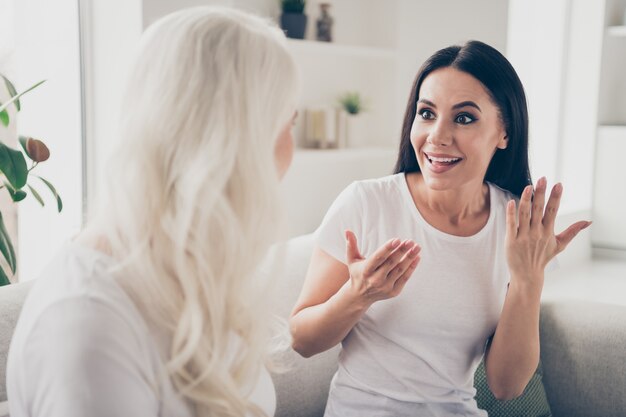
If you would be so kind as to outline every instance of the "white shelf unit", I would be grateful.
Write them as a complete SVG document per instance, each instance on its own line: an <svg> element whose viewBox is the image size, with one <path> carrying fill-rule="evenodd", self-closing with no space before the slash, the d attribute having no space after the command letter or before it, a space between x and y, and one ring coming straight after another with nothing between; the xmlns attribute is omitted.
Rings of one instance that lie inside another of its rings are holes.
<svg viewBox="0 0 626 417"><path fill-rule="evenodd" d="M606 0L605 21L605 32L602 55L601 68L598 119L599 126L606 125L626 125L626 78L623 73L626 66L626 25L623 25L623 17L626 10L626 0Z"/></svg>
<svg viewBox="0 0 626 417"><path fill-rule="evenodd" d="M607 28L607 35L610 37L621 37L626 39L626 25L622 25L618 26L611 26Z"/></svg>
<svg viewBox="0 0 626 417"><path fill-rule="evenodd" d="M339 107L338 98L348 92L358 92L364 100L366 110L358 116L361 134L350 146L362 147L381 146L395 146L399 130L398 118L396 113L397 103L396 89L397 79L396 25L399 5L399 0L380 1L376 0L344 0L332 3L330 13L334 20L332 42L320 42L315 40L315 22L319 13L318 1L307 2L308 27L305 40L289 39L288 46L299 68L302 82L299 109L302 116L307 108ZM305 117L299 117L294 132L297 143L301 145L305 142L304 133Z"/></svg>
<svg viewBox="0 0 626 417"><path fill-rule="evenodd" d="M626 10L626 0L605 0L604 35L602 45L602 54L600 64L600 73L598 103L598 122L595 147L592 218L594 222L591 232L591 238L593 249L626 251L626 223L623 218L626 201L626 168L623 163L623 156L626 152L626 78L623 73L626 66L626 28L623 24L623 17Z"/></svg>
<svg viewBox="0 0 626 417"><path fill-rule="evenodd" d="M626 153L626 124L622 125L612 125L602 126L598 128L594 185L594 195L592 239L595 247L609 249L626 250L626 221L624 217L626 201L626 169L624 169L623 158Z"/></svg>
<svg viewBox="0 0 626 417"><path fill-rule="evenodd" d="M395 50L388 48L349 45L345 45L329 42L323 42L307 40L288 39L289 48L292 52L301 54L306 53L331 56L351 56L357 58L372 59L377 60L392 61L396 58L396 54Z"/></svg>

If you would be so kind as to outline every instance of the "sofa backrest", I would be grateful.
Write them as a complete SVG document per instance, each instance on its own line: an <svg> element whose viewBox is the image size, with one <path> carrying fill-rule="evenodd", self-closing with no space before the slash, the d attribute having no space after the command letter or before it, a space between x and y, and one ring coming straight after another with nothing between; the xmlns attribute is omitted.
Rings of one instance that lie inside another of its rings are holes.
<svg viewBox="0 0 626 417"><path fill-rule="evenodd" d="M0 317L0 402L7 401L6 386L6 371L7 357L11 338L25 298L32 285L33 281L24 281L26 282L0 287L0 306L1 310Z"/></svg>
<svg viewBox="0 0 626 417"><path fill-rule="evenodd" d="M580 301L560 301L542 304L540 332L541 340L541 355L544 373L543 380L549 402L555 417L626 417L626 306Z"/></svg>

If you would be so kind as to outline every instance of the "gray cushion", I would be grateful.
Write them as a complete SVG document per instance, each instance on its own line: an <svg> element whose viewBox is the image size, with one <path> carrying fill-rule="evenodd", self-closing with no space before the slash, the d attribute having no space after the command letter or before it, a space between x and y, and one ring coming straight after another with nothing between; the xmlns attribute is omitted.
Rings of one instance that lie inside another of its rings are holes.
<svg viewBox="0 0 626 417"><path fill-rule="evenodd" d="M25 298L34 281L26 281L26 282L0 287L0 304L2 311L0 315L0 376L1 380L0 385L0 401L7 401L6 387L5 383L7 358L11 338L20 312Z"/></svg>
<svg viewBox="0 0 626 417"><path fill-rule="evenodd" d="M542 307L541 322L541 353L544 375L544 383L549 402L555 417L622 417L626 415L626 307L615 305L577 301L546 302Z"/></svg>

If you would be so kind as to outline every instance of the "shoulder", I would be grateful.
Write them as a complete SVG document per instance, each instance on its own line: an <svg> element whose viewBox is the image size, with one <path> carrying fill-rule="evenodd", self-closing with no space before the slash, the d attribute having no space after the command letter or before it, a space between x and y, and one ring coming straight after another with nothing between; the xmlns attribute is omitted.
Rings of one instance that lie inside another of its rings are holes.
<svg viewBox="0 0 626 417"><path fill-rule="evenodd" d="M31 407L35 415L44 414L54 416L154 415L158 405L157 394L154 389L159 378L158 350L145 323L131 301L123 296L119 287L107 284L103 277L85 276L83 283L74 282L76 277L50 279L51 283L61 284L66 293L51 291L44 277L40 278L25 305L14 334L8 359L7 384L16 398L15 411L21 406ZM66 265L67 272L77 266Z"/></svg>
<svg viewBox="0 0 626 417"><path fill-rule="evenodd" d="M144 345L148 329L141 315L131 300L118 284L110 270L112 263L106 256L78 247L66 246L57 255L37 280L26 300L16 328L16 342L38 350L38 341L47 340L46 344L60 342L72 347L78 351L89 351L91 346L107 346L113 349L119 341L124 341L137 349Z"/></svg>
<svg viewBox="0 0 626 417"><path fill-rule="evenodd" d="M494 202L496 207L500 207L505 208L508 203L512 199L517 201L520 199L509 191L502 188L492 183L487 182L491 193L493 193L491 200L492 200L493 204Z"/></svg>
<svg viewBox="0 0 626 417"><path fill-rule="evenodd" d="M404 177L404 173L397 173L399 174L388 175L383 177L361 180L353 182L348 188L351 188L353 193L358 193L361 198L367 198L365 199L380 197L388 197L391 195L395 195L399 194L403 186L406 187L406 182Z"/></svg>

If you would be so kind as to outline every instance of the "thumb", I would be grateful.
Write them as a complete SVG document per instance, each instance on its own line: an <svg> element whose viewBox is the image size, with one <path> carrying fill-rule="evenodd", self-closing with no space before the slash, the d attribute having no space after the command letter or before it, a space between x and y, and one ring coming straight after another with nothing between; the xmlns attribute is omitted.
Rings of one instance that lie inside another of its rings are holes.
<svg viewBox="0 0 626 417"><path fill-rule="evenodd" d="M345 230L346 246L346 256L347 264L351 264L355 262L363 259L363 258L359 251L355 234L349 230Z"/></svg>
<svg viewBox="0 0 626 417"><path fill-rule="evenodd" d="M562 252L579 232L591 225L591 222L587 221L580 221L571 225L564 231L555 237L557 242L557 253Z"/></svg>

